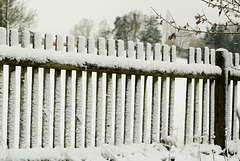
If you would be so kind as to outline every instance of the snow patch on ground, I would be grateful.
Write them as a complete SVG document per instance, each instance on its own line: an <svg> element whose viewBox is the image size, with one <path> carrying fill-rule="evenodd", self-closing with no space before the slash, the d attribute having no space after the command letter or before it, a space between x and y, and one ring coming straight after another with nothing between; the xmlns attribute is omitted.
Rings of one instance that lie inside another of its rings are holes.
<svg viewBox="0 0 240 161"><path fill-rule="evenodd" d="M21 149L14 149L0 150L0 160L66 160L77 161L81 160L96 161L104 161L108 160L115 161L157 161L162 160L169 161L167 160L184 161L199 161L197 160L206 161L226 161L227 157L219 154L223 154L222 149L218 146L214 145L202 144L191 144L184 146L180 146L176 148L175 146L169 147L162 144L154 143L152 144L132 144L128 145L116 146L104 144L99 147L81 148L63 148L59 147L55 148L43 148ZM236 155L228 157L229 161L234 161L240 159L240 156ZM238 143L235 142L235 146L232 150L236 151L240 148L237 149Z"/></svg>

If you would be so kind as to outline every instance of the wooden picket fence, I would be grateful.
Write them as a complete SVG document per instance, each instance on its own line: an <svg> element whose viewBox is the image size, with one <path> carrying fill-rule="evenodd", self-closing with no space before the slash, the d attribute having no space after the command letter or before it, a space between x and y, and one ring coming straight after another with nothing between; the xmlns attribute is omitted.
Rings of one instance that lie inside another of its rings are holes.
<svg viewBox="0 0 240 161"><path fill-rule="evenodd" d="M162 45L158 43L154 45L139 43L127 42L126 49L123 41L107 40L100 38L96 41L92 38L78 37L76 43L73 36L67 36L65 41L64 36L47 34L43 36L39 33L35 33L33 37L33 43L30 43L30 35L28 31L21 32L21 45L18 37L20 33L16 30L10 30L9 40L6 40L6 32L5 28L0 28L0 136L0 148L21 148L48 147L52 148L60 146L65 148L70 147L76 148L83 147L99 146L104 143L117 145L135 143L144 143L163 142L168 136L173 137L174 126L175 78L187 78L185 124L184 139L186 143L194 142L211 143L215 142L223 147L222 139L239 139L239 133L238 122L235 111L237 107L237 83L240 75L236 67L232 67L229 57L230 53L224 50L210 50L206 47L203 52L200 48L189 48L188 64L176 64L176 46ZM234 65L239 66L239 54L234 54ZM200 80L202 80L203 88L200 88ZM202 118L199 114L200 108L202 109ZM200 105L200 96L202 100L202 108ZM232 98L233 105L228 104ZM200 90L204 90L201 97ZM233 87L229 82L233 81ZM222 62L229 62L222 65ZM224 134L227 129L227 135Z"/></svg>

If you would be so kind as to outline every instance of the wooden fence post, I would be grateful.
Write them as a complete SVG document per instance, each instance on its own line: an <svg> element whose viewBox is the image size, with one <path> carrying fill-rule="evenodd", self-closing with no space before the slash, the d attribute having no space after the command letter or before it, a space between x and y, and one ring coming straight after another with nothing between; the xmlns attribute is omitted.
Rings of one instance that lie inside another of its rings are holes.
<svg viewBox="0 0 240 161"><path fill-rule="evenodd" d="M222 49L218 49L216 52L216 65L218 65L222 70L222 75L218 78L216 80L215 96L215 105L216 109L215 110L215 144L219 145L223 148L225 147L225 143L226 139L229 139L230 125L230 115L229 108L230 100L228 94L228 90L230 81L229 80L229 76L228 72L231 65L230 60L231 62L231 57L230 53L226 50ZM228 135L225 135L225 130L227 130L226 134Z"/></svg>

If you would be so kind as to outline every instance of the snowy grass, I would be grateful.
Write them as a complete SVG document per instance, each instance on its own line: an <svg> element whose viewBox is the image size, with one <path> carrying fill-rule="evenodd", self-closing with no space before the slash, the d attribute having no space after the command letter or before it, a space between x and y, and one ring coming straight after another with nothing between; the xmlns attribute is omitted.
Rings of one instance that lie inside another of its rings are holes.
<svg viewBox="0 0 240 161"><path fill-rule="evenodd" d="M114 161L172 161L226 161L224 160L232 161L236 161L240 159L239 152L240 150L239 141L237 142L231 143L231 147L229 147L229 151L231 151L232 155L230 155L228 159L226 156L222 155L223 151L219 146L206 144L201 144L193 143L188 145L182 146L173 146L169 147L162 144L155 143L151 144L134 144L118 146L109 145L105 144L101 147L83 148L60 148L62 147L54 148L44 148L20 149L14 149L0 150L0 160L55 160L84 161L107 161L105 160Z"/></svg>

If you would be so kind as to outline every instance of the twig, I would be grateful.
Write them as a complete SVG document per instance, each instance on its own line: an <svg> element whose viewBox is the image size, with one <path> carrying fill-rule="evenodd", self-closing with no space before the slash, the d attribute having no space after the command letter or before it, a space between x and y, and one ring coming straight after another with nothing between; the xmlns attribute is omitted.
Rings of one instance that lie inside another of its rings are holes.
<svg viewBox="0 0 240 161"><path fill-rule="evenodd" d="M186 25L182 27L177 25L177 24L170 12L169 11L172 20L170 20L170 21L166 19L160 14L152 7L151 8L155 14L156 14L158 19L160 19L160 25L163 22L167 23L168 25L175 29L175 33L169 36L169 40L170 39L178 37L182 37L176 34L177 33L181 31L188 32L190 32L189 36L190 35L194 33L197 34L203 33L216 34L240 34L240 32L227 32L223 31L224 32L219 32L215 31L216 27L218 26L222 26L226 28L226 26L237 26L237 31L240 27L239 27L238 23L234 23L234 21L229 17L231 16L227 15L228 11L229 11L227 6L225 6L224 11L225 15L229 20L229 22L225 25L213 23L210 21L208 19L204 12L204 10L202 15L199 14L194 18L198 21L196 23L197 25L201 23L207 22L211 27L211 28L209 31L205 30L201 30L200 28L197 30L187 23ZM202 0L202 1L207 3L213 5L212 3L205 0ZM220 3L219 5L220 11L223 8ZM215 4L217 8L217 6L215 3L214 6ZM186 35L183 36L187 36L187 34Z"/></svg>

